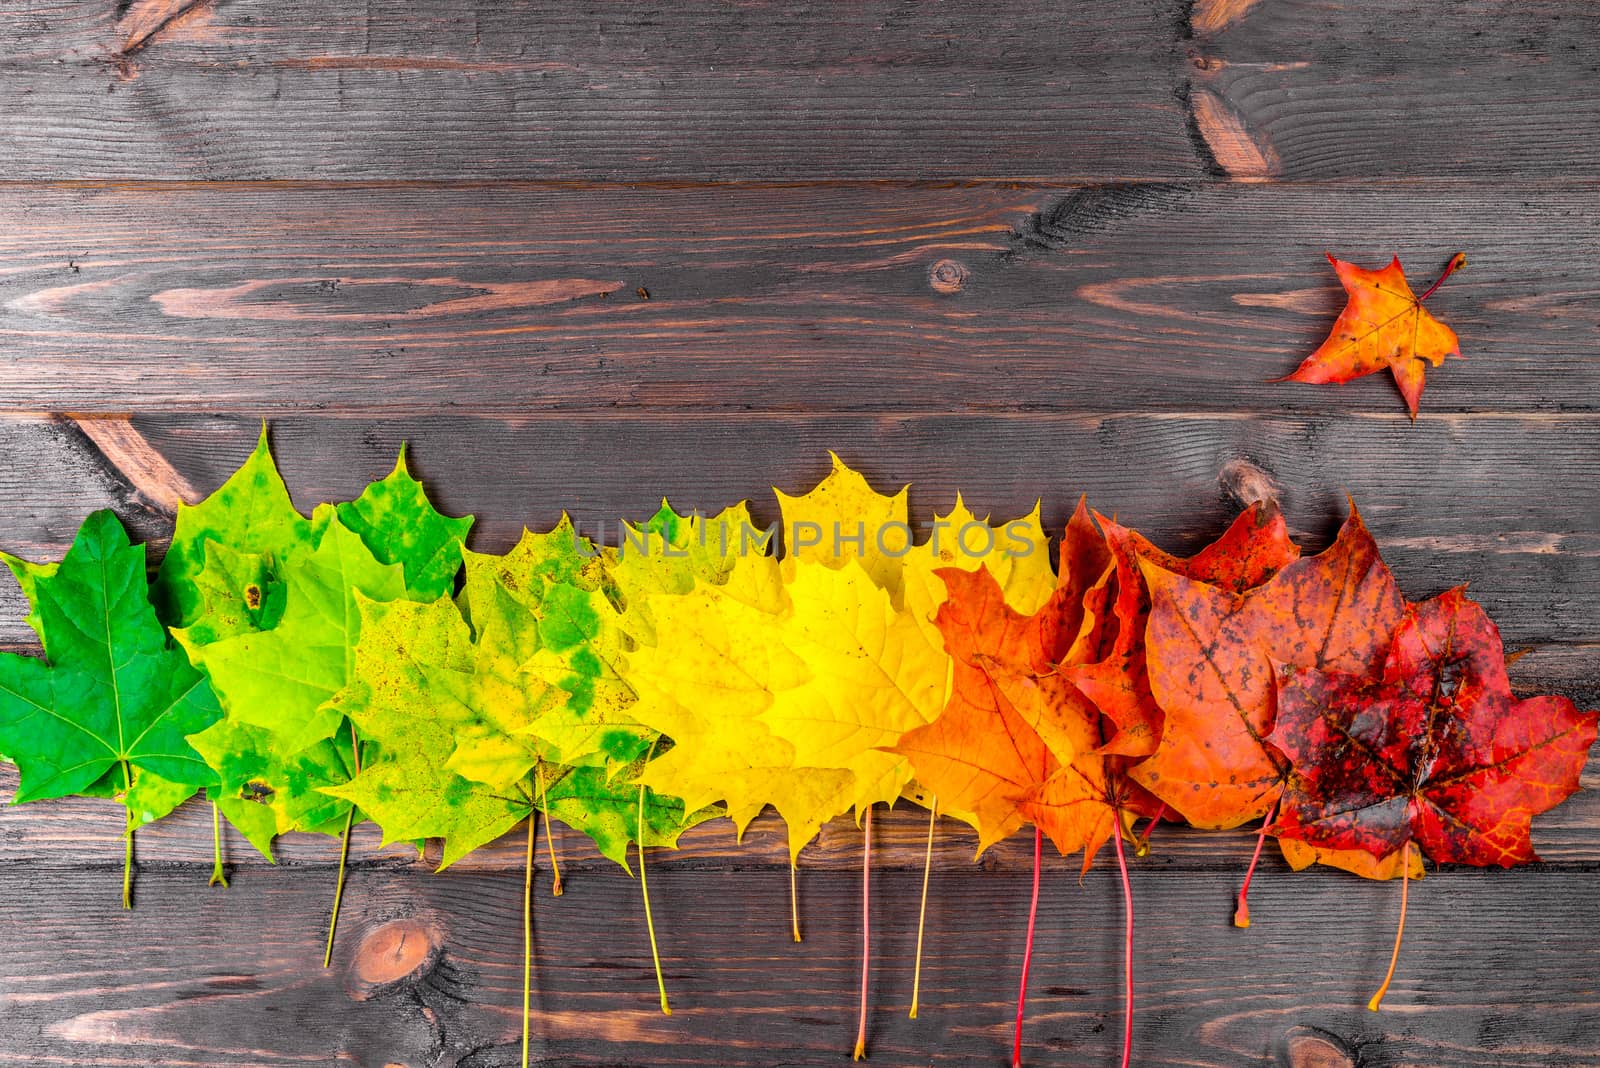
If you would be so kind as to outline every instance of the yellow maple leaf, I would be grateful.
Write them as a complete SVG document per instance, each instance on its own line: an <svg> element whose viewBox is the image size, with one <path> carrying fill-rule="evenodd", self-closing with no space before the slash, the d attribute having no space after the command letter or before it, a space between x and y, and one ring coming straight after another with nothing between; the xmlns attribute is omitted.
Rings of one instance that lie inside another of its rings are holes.
<svg viewBox="0 0 1600 1068"><path fill-rule="evenodd" d="M794 746L797 763L850 771L853 776L848 799L858 812L876 802L894 802L912 777L908 760L883 748L894 745L906 731L929 722L944 707L949 660L936 636L931 641L910 612L895 609L887 592L876 585L857 559L837 568L798 560L787 588L793 606L778 625L780 641L808 669L806 681L775 693L762 718L777 735Z"/></svg>
<svg viewBox="0 0 1600 1068"><path fill-rule="evenodd" d="M995 527L986 518L979 520L967 507L958 492L954 506L946 515L936 515L927 540L915 546L906 556L902 570L903 604L934 644L944 647L934 617L947 595L947 584L936 574L939 569L952 567L971 572L984 566L998 582L1009 605L1021 614L1032 614L1042 606L1056 588L1056 577L1050 561L1048 538L1041 525L1039 504L1028 514Z"/></svg>
<svg viewBox="0 0 1600 1068"><path fill-rule="evenodd" d="M795 561L812 561L839 568L848 560L856 559L875 583L898 597L903 561L914 538L908 519L906 487L890 498L874 490L862 475L847 466L831 451L832 472L808 493L794 497L775 489L782 517L782 531L786 551L784 577L789 579Z"/></svg>
<svg viewBox="0 0 1600 1068"><path fill-rule="evenodd" d="M828 820L848 807L847 790L853 776L847 771L796 766L794 747L771 732L758 718L778 693L801 685L808 678L805 664L779 641L783 617L790 608L780 585L758 580L746 585L773 591L757 604L748 604L721 587L699 584L688 595L654 594L648 601L658 643L640 646L629 656L628 675L640 697L631 712L641 722L671 738L675 745L647 765L641 780L655 790L681 797L692 808L723 800L740 832L770 802L788 824L791 860ZM735 569L777 567L771 557L747 557Z"/></svg>

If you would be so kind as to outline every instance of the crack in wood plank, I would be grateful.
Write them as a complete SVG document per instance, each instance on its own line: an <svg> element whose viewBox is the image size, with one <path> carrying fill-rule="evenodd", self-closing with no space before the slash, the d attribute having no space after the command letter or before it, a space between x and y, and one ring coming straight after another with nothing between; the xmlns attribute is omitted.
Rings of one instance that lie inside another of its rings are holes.
<svg viewBox="0 0 1600 1068"><path fill-rule="evenodd" d="M1280 176L1282 169L1281 161L1270 143L1251 134L1239 113L1218 94L1207 89L1192 87L1188 95L1188 101L1196 127L1217 164L1227 175L1234 178L1263 180Z"/></svg>
<svg viewBox="0 0 1600 1068"><path fill-rule="evenodd" d="M126 416L68 415L69 420L84 434L110 466L138 493L163 512L175 513L180 503L193 503L201 496L188 480L171 465L169 461L144 438Z"/></svg>
<svg viewBox="0 0 1600 1068"><path fill-rule="evenodd" d="M147 47L159 35L200 18L214 7L216 0L135 0L118 22L117 29L123 39L117 55L122 58L127 58Z"/></svg>

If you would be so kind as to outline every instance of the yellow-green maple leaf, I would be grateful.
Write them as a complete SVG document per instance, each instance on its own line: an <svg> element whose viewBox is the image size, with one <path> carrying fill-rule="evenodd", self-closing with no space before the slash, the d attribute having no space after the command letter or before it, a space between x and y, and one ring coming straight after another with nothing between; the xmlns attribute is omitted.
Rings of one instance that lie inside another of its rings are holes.
<svg viewBox="0 0 1600 1068"><path fill-rule="evenodd" d="M455 731L470 716L474 662L471 631L448 596L422 603L402 600L379 602L357 597L361 623L348 684L329 704L356 724L363 738L376 742L378 751L349 783L323 788L323 792L354 803L382 828L385 843L436 837L444 840L441 869L508 830L532 811L532 796L510 794L468 779L445 765L455 743Z"/></svg>
<svg viewBox="0 0 1600 1068"><path fill-rule="evenodd" d="M623 627L638 643L655 644L655 625L649 609L649 598L655 594L687 594L699 582L719 586L746 603L759 603L774 597L780 579L774 568L736 566L741 556L767 554L769 532L755 528L744 501L708 518L698 514L680 515L664 499L658 512L642 524L626 524L620 544L606 552L606 567L618 586L624 608Z"/></svg>
<svg viewBox="0 0 1600 1068"><path fill-rule="evenodd" d="M537 761L569 766L599 764L613 770L636 760L648 750L656 735L630 716L636 697L620 672L627 641L617 603L622 598L599 552L564 518L544 535L526 532L516 547L502 557L468 552L463 602L472 616L480 693L451 758L451 766L480 781L499 785L522 780Z"/></svg>

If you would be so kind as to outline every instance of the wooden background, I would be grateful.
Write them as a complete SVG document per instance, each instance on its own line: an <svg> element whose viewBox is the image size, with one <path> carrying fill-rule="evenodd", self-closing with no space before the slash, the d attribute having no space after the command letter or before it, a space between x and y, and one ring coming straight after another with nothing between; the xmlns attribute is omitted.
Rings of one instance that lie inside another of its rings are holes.
<svg viewBox="0 0 1600 1068"><path fill-rule="evenodd" d="M1079 493L1179 551L1222 530L1242 460L1274 479L1297 537L1320 548L1353 494L1412 597L1466 582L1503 628L1518 687L1600 703L1600 230L1600 9L1581 0L1008 0L994 3L434 0L340 5L304 0L0 0L0 546L55 557L88 510L111 505L159 546L178 500L209 493L247 453L263 416L300 503L348 495L387 469L401 440L447 509L477 512L476 548L503 550L522 525L642 514L659 498L708 507L810 486L835 448L884 487L910 481L918 516L964 490L977 510L1024 511L1038 494L1058 525ZM139 836L138 908L120 911L118 816L106 803L54 802L0 812L0 1063L24 1065L514 1065L518 1054L520 842L504 841L444 873L359 833L334 969L317 967L336 854L328 840L286 840L275 868L230 836L231 890L208 889L209 815L196 805ZM1544 864L1520 872L1445 870L1417 885L1398 978L1381 1015L1363 1008L1390 951L1398 888L1266 862L1248 932L1227 925L1249 838L1163 831L1133 875L1139 927L1136 1063L1147 1066L1600 1066L1600 795L1586 792L1535 825ZM725 824L696 829L678 855L653 857L653 895L676 1015L658 1015L636 883L567 837L567 895L536 900L535 1053L541 1065L829 1065L849 1055L858 964L860 835L837 822L801 858L805 943L790 943L782 830L764 818L737 849ZM973 866L971 837L947 826L935 861L921 1020L907 1020L923 821L911 810L878 821L871 1064L1004 1065L1027 905L1028 842L1007 842ZM1385 377L1334 389L1272 384L1321 338L1343 301L1322 252L1377 266L1395 252L1424 283L1460 248L1472 263L1429 302L1460 334L1467 358L1433 374L1415 426ZM1120 901L1103 865L1082 881L1058 858L1047 868L1027 1034L1031 1064L1115 1065L1120 1041ZM0 592L0 644L33 650L10 580Z"/></svg>

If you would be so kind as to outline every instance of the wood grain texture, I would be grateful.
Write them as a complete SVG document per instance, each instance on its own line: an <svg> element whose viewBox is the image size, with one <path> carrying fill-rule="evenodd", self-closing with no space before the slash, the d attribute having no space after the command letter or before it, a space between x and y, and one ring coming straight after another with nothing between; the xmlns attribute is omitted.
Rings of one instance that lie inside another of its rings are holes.
<svg viewBox="0 0 1600 1068"><path fill-rule="evenodd" d="M776 519L767 486L810 486L833 447L927 517L961 489L977 511L1024 512L1038 495L1057 528L1080 492L1177 552L1198 548L1249 498L1275 495L1308 548L1326 545L1352 494L1412 597L1466 581L1504 630L1515 688L1600 705L1600 115L1592 96L1600 8L1561 0L1127 0L961 4L483 0L332 5L306 0L0 0L0 549L56 558L89 510L111 507L160 555L177 501L209 492L246 456L263 416L299 504L348 497L389 469L400 443L447 511L479 513L473 544L494 551L568 508L590 525L653 511L659 497L711 507L749 496L759 519ZM81 799L0 808L0 1065L327 1065L506 1068L519 1064L520 831L434 875L439 851L381 846L375 827L358 827L335 968L317 968L338 856L334 839L289 835L270 866L231 830L223 845L234 888L210 890L211 813L196 801L137 835L137 909L117 909L123 840L113 803ZM1145 1068L1600 1068L1600 760L1590 760L1581 793L1534 824L1542 865L1518 871L1435 870L1413 889L1406 947L1383 1014L1363 1007L1388 958L1398 889L1327 871L1291 875L1269 849L1245 933L1227 923L1251 838L1162 827L1132 873L1139 921L1135 1063ZM860 831L837 820L800 856L805 943L788 941L785 833L769 813L738 843L721 820L648 859L675 1015L657 1014L636 884L574 834L556 831L568 893L554 900L537 862L534 1063L555 1066L830 1066L849 1056L858 970ZM875 818L871 1064L963 1066L1007 1064L1032 843L1001 842L974 865L972 835L943 820L937 840L921 1020L905 1019L926 816L905 806ZM1424 284L1459 249L1472 264L1430 300L1469 357L1432 374L1416 426L1384 378L1332 389L1270 384L1322 339L1343 301L1322 253L1375 265L1396 253ZM1114 1064L1120 1040L1120 911L1111 870L1048 862L1026 1038L1029 1064ZM37 654L15 583L0 575L0 647Z"/></svg>
<svg viewBox="0 0 1600 1068"><path fill-rule="evenodd" d="M332 971L317 968L327 885L303 872L241 874L231 890L207 889L199 867L144 873L133 913L105 907L117 897L116 872L19 865L34 891L0 900L0 934L11 947L0 965L8 1012L0 1062L16 1064L290 1065L312 1063L508 1066L518 1063L521 876L517 873L355 871L347 888L345 925ZM1359 1052L1361 1065L1445 1064L1462 1068L1573 1068L1594 1065L1592 1004L1561 992L1594 979L1570 968L1587 957L1600 910L1589 872L1446 872L1416 885L1404 958L1384 1014L1368 1013L1363 1003L1387 959L1396 888L1339 876L1262 879L1255 927L1244 933L1226 924L1234 873L1170 870L1151 864L1133 872L1138 938L1135 1063L1154 1068L1214 1068L1285 1064L1287 1044L1311 1031L1332 1047ZM807 941L795 945L787 936L786 880L780 871L707 870L663 860L652 869L652 898L675 1015L658 1014L636 883L616 871L574 874L562 899L536 898L534 1048L538 1065L820 1065L844 1060L852 1037L859 937L859 887L848 877L803 880ZM920 871L885 871L877 878L869 1040L872 1063L967 1066L1005 1063L1027 903L1026 871L965 869L934 874L920 1019L906 1020ZM1096 868L1080 885L1071 866L1052 861L1044 881L1026 1040L1030 1063L1114 1063L1120 1040L1120 909L1113 872ZM1471 916L1474 938L1462 940L1462 917Z"/></svg>
<svg viewBox="0 0 1600 1068"><path fill-rule="evenodd" d="M1260 5L1169 0L1014 0L982 7L890 3L608 4L500 3L484 0L336 8L309 0L230 0L215 5L146 0L121 16L100 0L38 0L0 20L0 55L17 74L0 80L0 121L14 150L0 156L0 176L12 178L500 178L609 181L1182 179L1229 172L1230 158L1195 125L1218 101L1289 178L1595 175L1600 164L1600 115L1582 91L1600 18L1591 7L1550 0L1513 6L1491 0L1454 3L1446 20L1428 0L1378 5L1289 0Z"/></svg>
<svg viewBox="0 0 1600 1068"><path fill-rule="evenodd" d="M1225 413L971 416L763 415L704 417L692 414L383 417L310 415L273 419L272 440L286 478L306 512L318 501L353 498L368 480L386 475L403 440L411 463L446 511L481 515L471 543L484 551L505 551L526 525L546 530L566 509L590 534L615 537L617 520L650 514L664 495L680 506L713 510L747 497L759 522L778 519L769 485L798 492L827 474L827 450L836 450L883 488L912 483L912 515L926 522L960 491L979 514L1023 515L1042 497L1046 522L1060 530L1079 494L1176 551L1192 551L1221 532L1239 508L1221 477L1230 464L1244 458L1271 473L1295 535L1311 550L1325 545L1354 497L1408 594L1420 598L1467 581L1513 645L1600 640L1600 420L1593 416L1430 416L1412 424L1406 416L1238 416ZM129 515L136 532L160 545L170 533L170 517L150 507L135 486L69 425L46 417L0 419L0 494L16 504L3 548L40 558L59 556L88 510L113 505ZM136 416L132 425L178 474L202 493L214 489L250 453L260 424L250 416ZM4 576L0 640L26 641L23 606L10 576ZM44 464L56 477L33 478L29 464Z"/></svg>
<svg viewBox="0 0 1600 1068"><path fill-rule="evenodd" d="M406 411L556 409L1103 411L1192 409L1267 412L1404 411L1387 375L1333 388L1276 383L1324 338L1344 299L1323 253L1375 265L1397 253L1420 285L1460 248L1472 261L1428 302L1459 333L1465 358L1429 374L1424 412L1593 410L1600 395L1600 363L1590 357L1600 318L1592 265L1600 260L1600 183L1258 185L1123 185L1045 190L828 188L706 189L241 186L10 188L0 198L0 409L76 411L382 409Z"/></svg>

